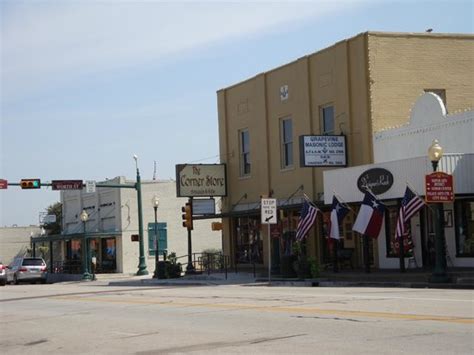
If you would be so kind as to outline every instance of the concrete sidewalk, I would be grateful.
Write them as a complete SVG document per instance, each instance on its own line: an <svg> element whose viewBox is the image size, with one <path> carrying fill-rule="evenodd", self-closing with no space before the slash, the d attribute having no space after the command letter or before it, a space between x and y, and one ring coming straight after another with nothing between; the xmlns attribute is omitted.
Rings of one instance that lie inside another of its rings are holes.
<svg viewBox="0 0 474 355"><path fill-rule="evenodd" d="M470 282L430 283L429 280L430 273L422 272L409 275L405 273L387 272L389 273L377 272L367 274L360 272L354 272L352 273L322 274L321 277L313 279L295 279L283 278L276 276L272 276L270 286L289 287L385 287L418 288L461 289L474 289L474 283ZM166 285L175 286L205 286L228 285L259 286L269 286L268 277L260 276L255 277L253 273L228 273L227 276L223 273L215 273L211 274L187 275L177 279L154 279L152 275L142 276L113 276L108 278L100 276L99 281L107 282L112 286L162 286Z"/></svg>

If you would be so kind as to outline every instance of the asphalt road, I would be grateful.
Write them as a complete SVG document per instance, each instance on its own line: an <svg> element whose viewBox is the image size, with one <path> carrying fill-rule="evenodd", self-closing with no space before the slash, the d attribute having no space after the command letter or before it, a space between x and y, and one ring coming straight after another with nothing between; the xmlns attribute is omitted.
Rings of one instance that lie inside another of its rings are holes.
<svg viewBox="0 0 474 355"><path fill-rule="evenodd" d="M110 286L100 281L89 283L68 283L44 285L10 285L0 288L1 350L3 354L251 354L463 354L474 354L474 292L470 290L449 290L386 288L343 288L269 287L263 284L201 286Z"/></svg>

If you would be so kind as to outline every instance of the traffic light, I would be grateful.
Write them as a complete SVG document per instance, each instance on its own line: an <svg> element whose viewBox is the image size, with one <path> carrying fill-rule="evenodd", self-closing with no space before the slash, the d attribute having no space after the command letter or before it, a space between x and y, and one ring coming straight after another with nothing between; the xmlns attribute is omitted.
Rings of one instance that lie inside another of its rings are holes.
<svg viewBox="0 0 474 355"><path fill-rule="evenodd" d="M182 213L183 211L182 217L183 221L182 223L183 227L185 227L189 230L193 230L193 224L192 207L191 203L186 203L184 207L182 207Z"/></svg>
<svg viewBox="0 0 474 355"><path fill-rule="evenodd" d="M37 189L41 188L41 183L40 179L21 179L20 185L22 189Z"/></svg>

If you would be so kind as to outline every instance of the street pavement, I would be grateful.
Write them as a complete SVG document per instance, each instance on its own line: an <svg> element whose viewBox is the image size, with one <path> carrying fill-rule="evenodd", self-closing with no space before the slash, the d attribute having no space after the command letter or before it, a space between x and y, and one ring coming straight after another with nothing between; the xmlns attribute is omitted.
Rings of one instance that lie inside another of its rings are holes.
<svg viewBox="0 0 474 355"><path fill-rule="evenodd" d="M376 287L291 287L257 281L252 275L234 275L226 280L215 280L221 275L214 275L212 280L203 276L170 281L153 279L149 276L114 275L100 276L94 282L66 282L42 285L10 285L0 288L0 314L2 321L2 335L0 342L2 354L300 354L471 354L474 350L474 299L472 290L442 289L421 289Z"/></svg>

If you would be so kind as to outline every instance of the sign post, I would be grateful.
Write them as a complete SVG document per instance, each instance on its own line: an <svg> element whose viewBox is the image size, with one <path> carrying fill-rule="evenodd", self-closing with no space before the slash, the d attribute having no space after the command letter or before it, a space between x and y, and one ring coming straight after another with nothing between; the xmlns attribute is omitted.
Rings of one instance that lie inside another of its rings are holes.
<svg viewBox="0 0 474 355"><path fill-rule="evenodd" d="M269 198L261 198L261 224L268 224L268 279L269 285L271 282L271 237L270 224L277 224L277 200Z"/></svg>

